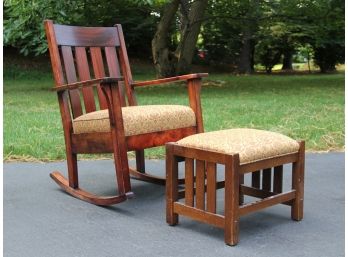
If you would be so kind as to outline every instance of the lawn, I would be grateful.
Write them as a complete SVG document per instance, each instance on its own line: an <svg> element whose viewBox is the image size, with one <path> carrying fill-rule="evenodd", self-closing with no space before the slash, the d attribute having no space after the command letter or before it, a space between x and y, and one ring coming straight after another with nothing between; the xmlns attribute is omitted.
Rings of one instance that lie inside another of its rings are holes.
<svg viewBox="0 0 348 257"><path fill-rule="evenodd" d="M273 75L236 76L229 74L212 74L205 80L202 90L202 101L205 130L209 131L230 128L245 127L269 130L279 132L294 138L306 140L307 151L340 151L344 149L344 73L328 75ZM50 90L53 84L49 66L42 68L28 67L20 70L14 66L4 64L4 160L40 160L44 161L65 159L65 150L62 129L56 94ZM185 86L178 84L173 85L159 86L137 89L139 104L188 104ZM135 69L134 76L136 80L148 79L152 78L153 71L140 66ZM163 158L164 153L162 148L155 148L146 151L147 158ZM98 157L88 155L81 158L94 158Z"/></svg>

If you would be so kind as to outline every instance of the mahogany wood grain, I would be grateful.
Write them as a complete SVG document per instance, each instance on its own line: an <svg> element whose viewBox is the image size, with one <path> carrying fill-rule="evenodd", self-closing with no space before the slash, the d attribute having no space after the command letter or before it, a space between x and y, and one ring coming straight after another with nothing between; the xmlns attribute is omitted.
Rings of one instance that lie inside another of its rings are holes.
<svg viewBox="0 0 348 257"><path fill-rule="evenodd" d="M77 46L103 47L108 46L118 46L120 45L117 32L115 28L111 27L82 27L62 25L54 24L54 28L56 39L58 45Z"/></svg>
<svg viewBox="0 0 348 257"><path fill-rule="evenodd" d="M67 46L62 46L61 48L64 64L66 77L68 83L73 83L77 81L77 78L75 70L74 58L73 56L71 47ZM75 89L69 91L69 94L72 112L74 118L81 116L83 114L82 107L80 100L80 95L79 90Z"/></svg>
<svg viewBox="0 0 348 257"><path fill-rule="evenodd" d="M88 202L96 205L105 206L120 203L127 200L129 198L133 197L133 194L131 193L115 196L97 196L79 188L74 188L69 185L68 180L65 179L60 173L55 171L50 174L51 178L65 191L73 196L77 198Z"/></svg>
<svg viewBox="0 0 348 257"><path fill-rule="evenodd" d="M244 202L244 195L242 191L241 192L241 187L244 183L245 178L245 174L240 174L239 177L239 182L240 186L239 191L239 205L242 205Z"/></svg>
<svg viewBox="0 0 348 257"><path fill-rule="evenodd" d="M207 211L212 213L216 213L216 189L217 191L216 184L216 176L217 178L216 169L216 163L211 162L207 162L206 169L207 167ZM185 185L186 186L186 182ZM186 187L185 188L186 191Z"/></svg>
<svg viewBox="0 0 348 257"><path fill-rule="evenodd" d="M200 160L196 160L196 208L203 210L205 209L205 162Z"/></svg>
<svg viewBox="0 0 348 257"><path fill-rule="evenodd" d="M220 181L216 182L216 189L220 189L225 187L225 181ZM182 189L178 191L178 199L186 198L185 197L185 192L186 190L184 189ZM185 180L179 179L179 184L185 184ZM196 192L196 188L193 188L193 193L195 196ZM205 185L205 192L207 192L207 185Z"/></svg>
<svg viewBox="0 0 348 257"><path fill-rule="evenodd" d="M166 200L167 198L166 205L166 220L169 225L176 225L178 222L178 214L175 213L174 208L174 202L176 202L178 198L178 164L174 155L173 154L173 145L171 144L167 144L166 147Z"/></svg>
<svg viewBox="0 0 348 257"><path fill-rule="evenodd" d="M291 163L296 161L298 157L298 153L293 153L289 154L268 159L257 161L252 163L242 164L240 168L240 172L243 173L247 173L253 170L253 171L258 170L264 169L281 165L285 163Z"/></svg>
<svg viewBox="0 0 348 257"><path fill-rule="evenodd" d="M164 178L158 176L152 175L148 173L140 172L135 169L131 168L129 168L129 172L131 176L132 179L135 179L144 181L159 185L165 185L166 181Z"/></svg>
<svg viewBox="0 0 348 257"><path fill-rule="evenodd" d="M106 61L108 66L109 76L112 77L121 77L121 74L116 49L115 47L105 47L105 51ZM121 97L121 104L123 107L126 106L126 101L124 93L124 85L122 84L120 84L118 88L119 88Z"/></svg>
<svg viewBox="0 0 348 257"><path fill-rule="evenodd" d="M303 191L304 169L304 142L300 142L300 148L299 152L257 161L252 163L240 164L239 158L238 154L230 155L189 147L182 146L177 143L167 143L167 160L181 160L185 157L185 189L178 191L178 163L167 166L166 190L176 197L169 199L167 193L167 222L170 224L177 224L178 220L178 216L172 215L183 215L199 221L223 228L225 235L225 243L229 245L236 245L239 240L239 220L241 216L278 204L282 204L291 206L291 217L295 220L300 220L303 215ZM271 174L271 168L275 167L275 173L282 171L283 164L293 163L293 189L287 192L272 192L275 191L279 191L281 177L278 175L274 181L278 181L271 192L271 184L269 178ZM225 187L225 194L224 205L225 203L224 215L216 215L216 190ZM260 173L258 169L263 169L265 174L262 185L262 189L260 189L260 178L257 176L251 187L245 186L243 177L242 176L247 173ZM216 181L216 164L219 163L225 165L225 181ZM261 199L259 200L245 204L241 204L240 195L247 195ZM196 187L193 187L192 173L194 159L196 162ZM206 164L206 183L204 183L204 164ZM174 222L168 221L168 217L175 217ZM193 196L196 195L196 205L193 204ZM185 197L185 202L179 202L178 200ZM204 198L205 192L207 192L206 201ZM174 178L174 184L170 179Z"/></svg>
<svg viewBox="0 0 348 257"><path fill-rule="evenodd" d="M261 173L258 169L256 172L255 170L252 174L251 172L251 183L252 187L259 188L260 188L261 177Z"/></svg>
<svg viewBox="0 0 348 257"><path fill-rule="evenodd" d="M188 80L188 86L187 84L189 99L189 104L196 116L197 133L204 133L203 120L200 97L201 87L201 78L197 78L199 79L192 79Z"/></svg>
<svg viewBox="0 0 348 257"><path fill-rule="evenodd" d="M188 206L194 206L194 160L190 158L185 158L185 195L184 193L185 200L185 204Z"/></svg>
<svg viewBox="0 0 348 257"><path fill-rule="evenodd" d="M293 162L292 179L292 189L294 189L296 193L296 197L291 208L291 216L293 220L299 221L303 219L303 212L304 190L304 177L305 155L305 144L304 140L299 142L300 147L298 155L298 159L299 160L294 163Z"/></svg>
<svg viewBox="0 0 348 257"><path fill-rule="evenodd" d="M241 191L246 195L259 198L266 198L272 196L279 194L278 193L266 191L265 190L257 189L253 187L241 186ZM292 201L288 201L290 202L283 202L282 204L288 205L292 205Z"/></svg>
<svg viewBox="0 0 348 257"><path fill-rule="evenodd" d="M236 245L239 240L239 217L238 213L239 207L239 170L238 172L239 164L239 156L238 154L232 155L228 157L228 161L225 166L225 198L224 202L225 206L225 238L225 243L229 245Z"/></svg>
<svg viewBox="0 0 348 257"><path fill-rule="evenodd" d="M134 150L140 150L153 147L161 146L165 144L167 142L175 142L183 138L196 133L196 128L194 127L188 127L186 128L182 128L170 130L161 131L150 133L138 135L130 136L126 138L127 145L129 151Z"/></svg>
<svg viewBox="0 0 348 257"><path fill-rule="evenodd" d="M291 191L283 193L268 197L258 201L250 203L244 205L239 208L239 215L242 216L248 214L252 212L258 211L267 207L281 203L290 201L291 200L295 198L295 190L291 190Z"/></svg>
<svg viewBox="0 0 348 257"><path fill-rule="evenodd" d="M154 80L147 81L143 81L139 82L137 81L132 83L132 86L136 87L147 86L163 84L168 83L180 82L184 81L206 77L208 76L208 73L198 73L196 74L190 74L172 77Z"/></svg>
<svg viewBox="0 0 348 257"><path fill-rule="evenodd" d="M283 184L282 186L283 180L283 165L278 166L274 167L273 188L273 192L277 193L281 193L282 192Z"/></svg>
<svg viewBox="0 0 348 257"><path fill-rule="evenodd" d="M120 182L124 184L125 192L131 191L130 179L129 172L129 166L127 152L127 144L124 129L122 113L121 98L120 92L117 87L113 86L110 83L109 89L111 93L111 99L108 98L108 104L110 104L108 107L109 111L110 123L112 135L113 150L115 162L116 174L118 176L122 179ZM107 88L103 84L102 90ZM120 173L122 173L123 179L120 174ZM118 183L119 187L120 185L119 181Z"/></svg>
<svg viewBox="0 0 348 257"><path fill-rule="evenodd" d="M145 173L145 157L144 150L137 150L136 152L135 150L136 162L136 170L141 173Z"/></svg>
<svg viewBox="0 0 348 257"><path fill-rule="evenodd" d="M222 215L210 213L205 211L184 205L178 202L174 202L174 213L184 215L193 219L222 228L224 228L225 219Z"/></svg>
<svg viewBox="0 0 348 257"><path fill-rule="evenodd" d="M57 86L51 89L54 91L61 92L59 91L71 90L79 88L89 87L94 86L100 84L108 84L113 83L113 84L121 80L123 80L123 78L117 78L103 77L105 78L93 79L85 81L80 81L75 83L60 85L62 86Z"/></svg>
<svg viewBox="0 0 348 257"><path fill-rule="evenodd" d="M68 100L68 93L69 92L65 91L63 92L59 92L58 95L59 108L60 108L61 115L63 127L64 135L66 150L67 164L68 168L69 186L73 188L77 188L79 183L78 180L77 156L72 150L71 129L72 131L71 119Z"/></svg>
<svg viewBox="0 0 348 257"><path fill-rule="evenodd" d="M100 47L90 47L90 53L93 67L94 73L95 78L102 78L106 76L105 73L104 64L101 49ZM107 105L105 95L104 95L100 86L98 86L97 89L98 96L100 109L107 109Z"/></svg>
<svg viewBox="0 0 348 257"><path fill-rule="evenodd" d="M132 87L133 80L131 71L128 58L128 54L127 54L125 42L121 25L117 24L118 25L115 25L117 29L120 42L119 54L122 72L126 79L125 80L125 89L128 100L129 106L133 106L137 105L137 102L133 86Z"/></svg>
<svg viewBox="0 0 348 257"><path fill-rule="evenodd" d="M127 147L128 151L145 149L152 147L161 146L168 142L173 142L177 141L182 138L190 135L195 134L196 128L194 127L184 128L164 131L154 132L145 134L137 135L126 137ZM78 153L85 153L83 154L92 153L113 153L111 134L110 132L104 132L98 133L94 133L72 134L72 148L73 152Z"/></svg>
<svg viewBox="0 0 348 257"><path fill-rule="evenodd" d="M164 178L155 178L149 174L137 172L145 170L143 149L157 146L161 146L168 142L175 141L203 130L203 120L200 124L201 116L200 100L196 93L194 101L196 106L197 126L150 133L126 137L124 132L121 108L127 105L137 105L132 76L122 29L120 24L110 28L82 27L75 27L55 24L47 19L45 26L55 84L54 90L58 93L59 106L61 113L66 149L69 180L69 188L63 189L71 194L80 194L80 199L88 201L88 199L82 196L84 192L70 190L78 188L77 154L88 153L113 153L115 163L116 181L120 196L131 192L130 179L130 173L132 173L128 166L127 152L136 150L137 160L137 169L134 173L138 179L154 182L164 183ZM109 110L111 132L80 134L73 134L72 119L83 114L96 111L98 107ZM189 75L179 79L199 79L207 74L201 75ZM97 90L99 103L95 102L93 85ZM183 157L178 157L175 162L182 161ZM154 83L169 81L171 79L164 81L158 81ZM183 178L177 182L184 182ZM200 83L195 87L200 88ZM82 98L79 96L82 91Z"/></svg>
<svg viewBox="0 0 348 257"><path fill-rule="evenodd" d="M174 150L173 150L175 155L190 158L201 160L204 160L209 162L213 162L223 164L227 163L226 162L226 155L221 153L210 151L208 151L196 148L185 147L174 144L174 147L173 145Z"/></svg>
<svg viewBox="0 0 348 257"><path fill-rule="evenodd" d="M56 86L63 85L65 82L62 67L60 56L55 33L53 21L49 20L45 20L44 23L48 45L50 56L52 68L53 73Z"/></svg>
<svg viewBox="0 0 348 257"><path fill-rule="evenodd" d="M271 189L271 172L272 172L271 168L266 168L268 169L264 169L262 173L262 189L268 191L272 190Z"/></svg>
<svg viewBox="0 0 348 257"><path fill-rule="evenodd" d="M91 80L91 79L88 62L87 58L86 49L85 47L75 47L75 52L77 68L78 73L79 77L80 80L85 81ZM86 113L96 111L96 107L94 97L93 88L87 87L82 87L82 92ZM119 76L112 76L115 77L121 77Z"/></svg>

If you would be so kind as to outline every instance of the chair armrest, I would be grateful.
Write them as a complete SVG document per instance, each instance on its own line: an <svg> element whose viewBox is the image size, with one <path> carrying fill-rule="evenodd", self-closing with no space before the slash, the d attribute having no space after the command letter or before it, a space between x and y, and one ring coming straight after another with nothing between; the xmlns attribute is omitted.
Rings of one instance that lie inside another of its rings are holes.
<svg viewBox="0 0 348 257"><path fill-rule="evenodd" d="M123 80L123 78L117 78L106 77L102 78L83 81L67 84L61 86L57 86L51 89L54 91L58 91L56 92L67 90L75 89L79 88L86 87L98 84L114 84L118 82Z"/></svg>
<svg viewBox="0 0 348 257"><path fill-rule="evenodd" d="M137 82L133 82L131 85L135 87L142 86L146 86L162 84L167 83L184 81L187 80L200 78L208 76L208 73L197 73L195 74L190 74L172 77L154 80Z"/></svg>

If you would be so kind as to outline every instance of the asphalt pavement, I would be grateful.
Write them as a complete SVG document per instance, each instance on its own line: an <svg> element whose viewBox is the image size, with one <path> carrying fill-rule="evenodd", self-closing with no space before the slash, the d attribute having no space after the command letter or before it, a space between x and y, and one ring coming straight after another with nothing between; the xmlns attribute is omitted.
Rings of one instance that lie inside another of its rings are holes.
<svg viewBox="0 0 348 257"><path fill-rule="evenodd" d="M152 256L194 256L281 257L294 256L309 257L337 257L344 256L344 153L306 153L304 219L300 222L291 221L289 206L279 205L242 217L240 224L240 241L237 246L231 247L224 244L223 230L185 218L180 217L178 225L173 227L167 225L165 221L165 187L132 179L132 187L136 197L118 205L110 207L99 207L76 199L62 192L49 176L50 171L58 170L66 174L66 162L46 163L4 163L4 257L48 257L83 256L100 257L117 256L121 257ZM102 160L98 161L80 161L80 186L98 194L111 195L115 193L115 175L112 160ZM146 164L151 173L164 176L164 162L159 160L149 160ZM289 167L285 167L285 187L289 187L290 179ZM218 206L222 206L223 195L220 191Z"/></svg>

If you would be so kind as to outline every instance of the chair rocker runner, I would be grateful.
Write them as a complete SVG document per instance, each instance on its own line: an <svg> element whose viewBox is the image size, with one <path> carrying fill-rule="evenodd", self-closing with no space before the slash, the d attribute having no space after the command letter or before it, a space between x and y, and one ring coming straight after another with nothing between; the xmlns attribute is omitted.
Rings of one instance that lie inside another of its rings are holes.
<svg viewBox="0 0 348 257"><path fill-rule="evenodd" d="M200 99L201 79L209 74L203 73L186 75L149 81L137 82L133 81L121 25L117 24L113 27L82 27L53 24L51 20L45 20L45 26L55 83L53 90L57 92L65 139L68 171L68 179L56 171L49 174L59 186L68 193L82 200L98 205L110 205L123 202L133 195L131 190L130 175L137 179L160 184L165 184L165 178L153 176L145 172L144 149L163 145L168 142L173 142L190 135L203 132L203 123ZM107 153L113 153L115 165L118 196L98 196L79 188L78 175L77 154L90 154ZM134 88L169 83L186 80L190 106L170 105L156 105L138 106ZM136 151L136 169L129 169L127 151Z"/></svg>

